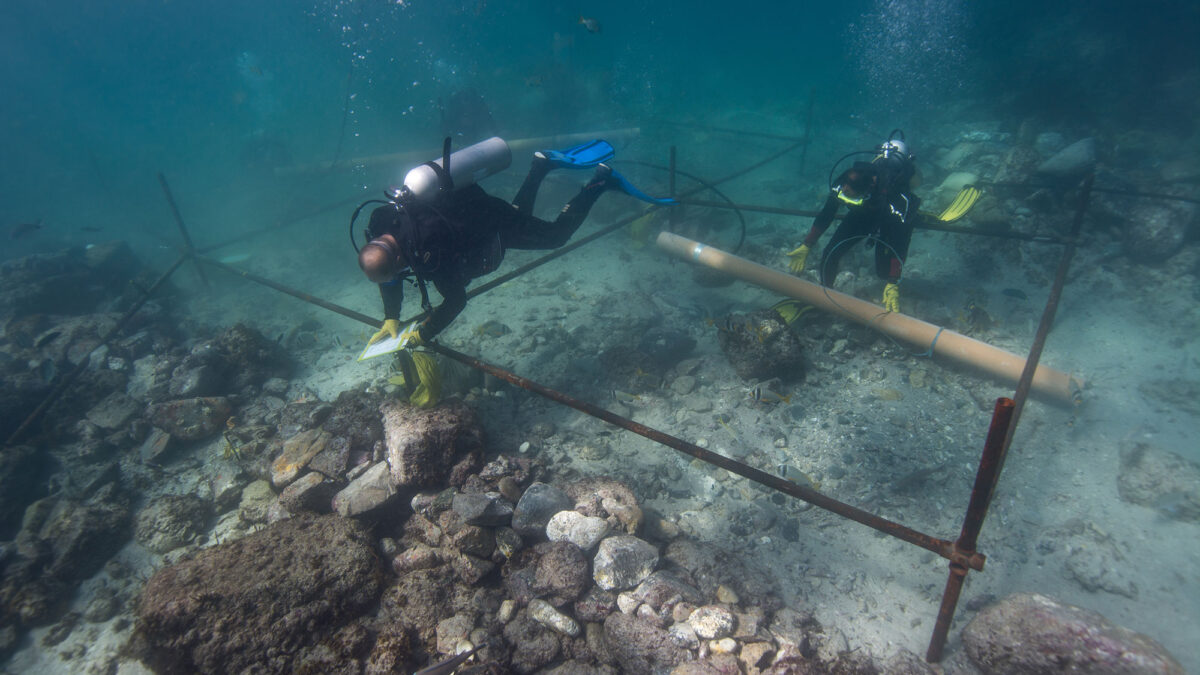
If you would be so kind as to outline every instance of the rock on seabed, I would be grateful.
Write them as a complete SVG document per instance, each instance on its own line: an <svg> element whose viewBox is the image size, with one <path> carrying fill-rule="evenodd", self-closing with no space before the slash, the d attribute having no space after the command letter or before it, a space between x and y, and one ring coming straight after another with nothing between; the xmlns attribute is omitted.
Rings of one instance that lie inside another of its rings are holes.
<svg viewBox="0 0 1200 675"><path fill-rule="evenodd" d="M1114 624L1096 612L1060 603L1051 598L1037 594L1022 593L1009 596L981 611L963 630L963 642L969 659L986 674L1026 673L1030 674L1085 673L1120 675L1149 674L1183 675L1184 669L1165 649L1151 638Z"/></svg>

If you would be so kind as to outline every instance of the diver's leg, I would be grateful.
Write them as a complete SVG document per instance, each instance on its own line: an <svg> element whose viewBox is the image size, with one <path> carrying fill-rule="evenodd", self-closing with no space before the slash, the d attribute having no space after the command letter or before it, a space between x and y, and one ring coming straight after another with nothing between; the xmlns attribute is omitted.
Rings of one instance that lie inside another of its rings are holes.
<svg viewBox="0 0 1200 675"><path fill-rule="evenodd" d="M602 177L594 177L580 192L567 203L553 222L548 222L532 216L525 216L517 227L507 228L502 232L502 239L505 247L515 249L552 249L564 245L582 224L597 200L610 187ZM597 176L602 172L598 170Z"/></svg>
<svg viewBox="0 0 1200 675"><path fill-rule="evenodd" d="M861 236L861 227L863 218L855 218L853 214L848 214L836 230L828 243L823 249L820 264L819 274L822 285L831 287L836 278L841 258L853 248L855 240Z"/></svg>
<svg viewBox="0 0 1200 675"><path fill-rule="evenodd" d="M549 161L539 153L535 153L528 173L512 203L518 212L524 215L532 216L534 204L540 185L546 176L553 167Z"/></svg>
<svg viewBox="0 0 1200 675"><path fill-rule="evenodd" d="M890 218L884 226L880 234L880 241L876 243L875 252L876 273L879 278L889 282L894 283L900 279L904 262L908 256L908 252L913 230L912 224L901 222L896 218Z"/></svg>

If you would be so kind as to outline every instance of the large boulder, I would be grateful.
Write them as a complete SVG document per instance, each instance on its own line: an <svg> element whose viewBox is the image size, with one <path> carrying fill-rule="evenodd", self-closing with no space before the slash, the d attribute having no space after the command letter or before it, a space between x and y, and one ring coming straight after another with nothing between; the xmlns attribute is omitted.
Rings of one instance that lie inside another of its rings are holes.
<svg viewBox="0 0 1200 675"><path fill-rule="evenodd" d="M160 672L228 673L233 672L289 672L300 651L325 639L373 605L381 592L382 575L367 532L353 521L333 516L281 520L244 538L201 551L189 559L159 570L146 584L136 613L144 660Z"/></svg>
<svg viewBox="0 0 1200 675"><path fill-rule="evenodd" d="M1066 672L1123 675L1159 673L1183 675L1184 669L1163 647L1149 637L1111 623L1104 617L1092 611L1060 603L1048 597L1036 594L1021 593L1009 596L980 612L963 630L963 643L969 659L987 675L1006 673L1053 674Z"/></svg>
<svg viewBox="0 0 1200 675"><path fill-rule="evenodd" d="M431 409L423 409L398 401L388 401L381 405L388 463L393 486L419 488L438 487L446 484L457 455L482 451L484 446L484 431L474 411L462 402L450 399Z"/></svg>
<svg viewBox="0 0 1200 675"><path fill-rule="evenodd" d="M18 625L36 625L51 619L79 582L93 575L116 553L128 538L130 515L129 499L113 482L97 489L88 500L48 497L32 504L26 509L22 528L16 539L17 559L7 564L0 588L0 622Z"/></svg>

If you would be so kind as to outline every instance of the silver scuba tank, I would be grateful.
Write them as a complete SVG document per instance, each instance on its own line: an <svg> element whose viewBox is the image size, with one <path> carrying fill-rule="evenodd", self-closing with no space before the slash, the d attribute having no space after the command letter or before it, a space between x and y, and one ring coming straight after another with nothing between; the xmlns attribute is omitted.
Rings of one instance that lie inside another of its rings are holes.
<svg viewBox="0 0 1200 675"><path fill-rule="evenodd" d="M406 174L403 184L397 191L397 196L427 201L433 200L440 192L449 191L476 183L509 167L512 160L510 148L504 140L498 137L492 137L416 167Z"/></svg>

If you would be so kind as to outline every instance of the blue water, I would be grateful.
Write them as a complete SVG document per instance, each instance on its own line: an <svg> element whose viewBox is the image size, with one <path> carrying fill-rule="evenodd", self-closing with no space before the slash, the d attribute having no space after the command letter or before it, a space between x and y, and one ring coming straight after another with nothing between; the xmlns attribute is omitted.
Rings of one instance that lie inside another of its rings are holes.
<svg viewBox="0 0 1200 675"><path fill-rule="evenodd" d="M322 161L438 144L437 99L469 86L483 94L503 134L528 135L645 123L653 118L701 120L728 109L790 111L802 122L810 95L818 99L817 120L853 119L881 134L896 126L919 130L932 111L1000 107L1018 121L1023 114L1065 117L1118 129L1146 121L1188 131L1196 118L1179 110L1183 93L1162 88L1195 70L1197 11L1191 2L1152 2L1135 10L1115 1L1062 10L1033 3L916 2L780 3L743 12L728 3L659 2L572 6L554 2L279 2L263 3L91 2L62 5L15 0L0 6L0 121L0 143L6 157L0 170L1 226L43 217L40 243L58 245L85 223L125 235L160 239L155 174L160 169L202 198L212 190L271 190L275 201L290 199L289 186L263 180L260 164ZM581 12L600 22L600 33L589 33L578 21ZM4 255L36 251L39 242L17 242Z"/></svg>
<svg viewBox="0 0 1200 675"><path fill-rule="evenodd" d="M812 113L813 141L806 164L790 163L792 174L763 185L738 184L740 198L816 209L832 160L904 128L920 156L921 140L957 128L1016 134L1025 121L1074 139L1093 134L1113 149L1127 133L1159 133L1200 151L1200 3L1182 1L1057 3L954 0L860 0L838 3L625 2L585 3L484 0L351 0L168 2L100 0L66 3L4 0L0 13L0 260L119 237L160 269L174 257L179 238L155 174L167 176L197 245L205 246L339 199L374 197L396 177L397 168L357 163L359 157L440 146L443 125L438 102L472 89L484 99L500 136L515 138L641 126L644 140L626 155L663 164L673 122L801 136ZM779 146L712 133L680 151L691 169L713 179L740 168ZM348 206L271 251L326 250L329 280L358 274L344 236ZM1159 168L1159 157L1100 157L1130 175ZM337 161L336 172L280 174L278 167ZM1177 442L1195 429L1173 418L1160 424ZM42 229L10 239L9 227L41 219ZM936 250L933 237L914 240L914 250ZM580 23L581 15L600 23L595 34ZM955 282L936 277L924 283L945 287ZM1085 323L1067 307L1064 320Z"/></svg>

